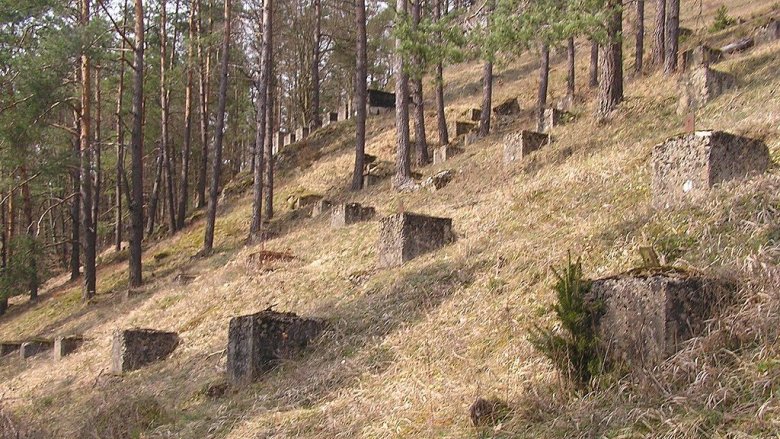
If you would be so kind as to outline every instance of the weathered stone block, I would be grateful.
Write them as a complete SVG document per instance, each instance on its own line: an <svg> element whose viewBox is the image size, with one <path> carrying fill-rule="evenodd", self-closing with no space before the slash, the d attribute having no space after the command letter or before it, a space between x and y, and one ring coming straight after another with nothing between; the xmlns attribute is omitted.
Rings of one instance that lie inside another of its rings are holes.
<svg viewBox="0 0 780 439"><path fill-rule="evenodd" d="M307 127L298 127L295 133L295 139L297 139L297 141L301 141L308 137L309 133L309 128Z"/></svg>
<svg viewBox="0 0 780 439"><path fill-rule="evenodd" d="M327 112L323 118L323 126L326 126L339 120L338 116L339 116L337 112Z"/></svg>
<svg viewBox="0 0 780 439"><path fill-rule="evenodd" d="M565 111L562 111L555 108L546 108L544 110L542 122L542 132L548 132L551 128L565 124L573 119L573 115Z"/></svg>
<svg viewBox="0 0 780 439"><path fill-rule="evenodd" d="M477 142L480 138L478 133L474 131L471 131L464 136L464 146L469 146Z"/></svg>
<svg viewBox="0 0 780 439"><path fill-rule="evenodd" d="M690 111L703 107L707 103L719 96L736 85L736 78L730 74L713 70L707 67L703 67L692 71L681 79L680 86L680 96L678 104L678 114L685 114Z"/></svg>
<svg viewBox="0 0 780 439"><path fill-rule="evenodd" d="M55 338L54 345L54 355L56 359L60 359L70 354L79 348L83 344L84 340L83 336L60 336Z"/></svg>
<svg viewBox="0 0 780 439"><path fill-rule="evenodd" d="M374 186L380 183L382 179L378 176L374 174L368 173L363 176L363 186L366 187Z"/></svg>
<svg viewBox="0 0 780 439"><path fill-rule="evenodd" d="M444 145L438 147L434 149L433 156L433 161L434 165L440 164L451 158L461 152L461 151L453 146L449 145Z"/></svg>
<svg viewBox="0 0 780 439"><path fill-rule="evenodd" d="M284 138L284 146L286 146L288 145L296 142L296 134L294 133L287 133Z"/></svg>
<svg viewBox="0 0 780 439"><path fill-rule="evenodd" d="M227 353L227 373L231 382L238 384L245 384L253 381L272 368L280 360L290 359L306 347L308 343L322 331L324 324L322 320L302 318L292 313L281 313L269 309L250 315L235 317L230 320L229 327Z"/></svg>
<svg viewBox="0 0 780 439"><path fill-rule="evenodd" d="M654 147L652 155L652 186L653 198L657 203L673 201L710 188L719 183L731 180L743 178L751 174L765 172L771 163L767 146L760 141L723 132L713 131L698 131L672 138Z"/></svg>
<svg viewBox="0 0 780 439"><path fill-rule="evenodd" d="M314 217L321 215L331 210L332 204L330 200L324 199L319 199L312 207L312 211L311 216Z"/></svg>
<svg viewBox="0 0 780 439"><path fill-rule="evenodd" d="M698 274L670 270L663 272L648 272L636 274L626 274L593 281L586 301L599 305L601 310L597 325L597 332L604 349L612 359L635 366L652 367L678 350L682 342L700 334L704 328L706 320L713 316L721 299L726 298L729 287L726 283L704 277Z"/></svg>
<svg viewBox="0 0 780 439"><path fill-rule="evenodd" d="M471 122L459 121L452 121L449 125L448 131L451 137L454 138L468 133L477 129L477 124Z"/></svg>
<svg viewBox="0 0 780 439"><path fill-rule="evenodd" d="M720 50L704 45L700 45L682 52L682 70L684 71L694 69L700 67L706 67L719 61L724 57Z"/></svg>
<svg viewBox="0 0 780 439"><path fill-rule="evenodd" d="M333 228L344 227L358 222L370 220L375 215L375 209L372 207L364 207L357 203L343 203L334 207L332 212L331 225Z"/></svg>
<svg viewBox="0 0 780 439"><path fill-rule="evenodd" d="M451 218L441 218L409 213L400 213L381 219L378 243L379 267L387 267L399 265L420 255L437 249L453 241L452 222Z"/></svg>
<svg viewBox="0 0 780 439"><path fill-rule="evenodd" d="M504 138L504 162L507 163L521 159L531 153L541 148L549 142L549 134L539 133L527 130L523 130L513 133L507 134Z"/></svg>
<svg viewBox="0 0 780 439"><path fill-rule="evenodd" d="M450 170L443 170L425 179L422 184L422 187L434 192L444 187L453 179L454 173Z"/></svg>
<svg viewBox="0 0 780 439"><path fill-rule="evenodd" d="M22 343L19 349L21 359L26 359L44 352L51 350L53 347L53 342L50 340L46 340L41 339L37 340L27 341Z"/></svg>
<svg viewBox="0 0 780 439"><path fill-rule="evenodd" d="M370 89L367 92L367 106L372 107L390 109L395 109L395 93L380 91L382 90Z"/></svg>
<svg viewBox="0 0 780 439"><path fill-rule="evenodd" d="M466 118L471 121L478 122L480 121L481 117L481 109L471 108L466 111Z"/></svg>
<svg viewBox="0 0 780 439"><path fill-rule="evenodd" d="M495 114L501 116L506 116L516 114L520 112L520 107L517 98L508 98L496 106L492 109Z"/></svg>
<svg viewBox="0 0 780 439"><path fill-rule="evenodd" d="M768 24L758 29L755 35L755 40L756 44L764 44L772 42L780 39L780 22L774 19L772 19Z"/></svg>
<svg viewBox="0 0 780 439"><path fill-rule="evenodd" d="M129 372L166 358L176 349L180 341L177 333L148 329L117 330L113 335L112 356L112 372L117 373Z"/></svg>
<svg viewBox="0 0 780 439"><path fill-rule="evenodd" d="M18 351L20 349L22 342L2 342L0 345L0 356L4 356Z"/></svg>

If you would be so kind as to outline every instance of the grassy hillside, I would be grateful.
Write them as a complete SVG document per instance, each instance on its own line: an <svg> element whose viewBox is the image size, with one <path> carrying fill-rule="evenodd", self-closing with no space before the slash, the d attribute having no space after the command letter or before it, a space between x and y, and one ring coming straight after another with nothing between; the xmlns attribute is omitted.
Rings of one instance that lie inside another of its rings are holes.
<svg viewBox="0 0 780 439"><path fill-rule="evenodd" d="M592 95L585 85L587 62L583 45L577 72L581 101L574 110L578 120L553 131L554 144L523 161L506 166L501 162L503 134L532 124L527 117L498 124L498 131L444 164L416 170L426 176L446 168L454 171L454 180L441 191L391 192L388 181L358 193L346 192L352 166L353 122L332 124L286 154L276 197L277 217L269 226L272 238L259 246L244 246L250 215L251 197L241 191L225 200L217 222L214 256L194 258L202 242L203 222L198 218L178 236L151 244L145 251L145 287L125 302L127 255L109 252L101 256L97 302L89 307L80 303L80 286L67 282L65 275L52 279L34 305L19 299L0 321L0 340L83 332L89 338L83 348L65 359L0 360L0 403L4 414L47 437L406 438L417 437L770 437L780 430L780 403L774 394L780 381L778 330L780 234L780 173L775 169L763 176L719 187L698 203L658 211L651 205L649 157L653 146L681 130L675 81L657 74L626 78L626 102L606 125L594 121ZM652 245L677 264L736 275L745 281L739 301L711 324L711 329L652 373L652 379L607 377L588 395L567 389L551 366L527 341L529 327L549 321L553 279L549 266L562 264L568 251L582 256L586 275L596 277L630 269L640 264L638 246ZM302 192L322 194L337 201L355 201L375 207L381 216L404 210L453 218L456 243L393 269L375 269L377 221L331 230L328 218L307 218L287 208L286 197ZM301 357L282 365L254 385L238 388L224 387L225 351L229 318L269 307L328 319L329 329ZM739 85L698 113L698 126L764 139L776 164L780 159L780 41L718 63L716 68L737 75ZM122 376L109 374L111 332L133 326L179 331L182 343L169 360ZM517 96L523 108L531 107L536 91L536 57L530 54L498 64L495 100ZM450 67L446 75L450 117L479 104L480 65L472 63ZM515 411L510 420L495 429L477 432L468 421L468 408L478 395L503 397ZM732 1L731 12L749 21L710 38L727 41L779 12L777 3ZM392 116L369 119L367 151L392 164L395 141ZM693 29L708 28L718 3L684 3L694 14L683 16L683 25ZM565 72L558 56L551 80L553 101L563 93ZM252 255L265 249L286 253L294 259L258 263ZM433 144L435 123L431 112L428 129Z"/></svg>

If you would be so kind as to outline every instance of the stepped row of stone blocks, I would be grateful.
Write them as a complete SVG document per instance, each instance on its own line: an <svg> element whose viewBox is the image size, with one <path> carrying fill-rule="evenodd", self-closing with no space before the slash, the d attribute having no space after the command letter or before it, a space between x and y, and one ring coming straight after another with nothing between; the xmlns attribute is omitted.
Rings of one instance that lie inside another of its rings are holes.
<svg viewBox="0 0 780 439"><path fill-rule="evenodd" d="M21 359L25 359L52 351L55 359L60 359L68 355L76 350L82 345L84 338L80 336L58 336L53 340L40 338L26 341L10 341L0 342L0 356L5 356L13 353L18 352Z"/></svg>

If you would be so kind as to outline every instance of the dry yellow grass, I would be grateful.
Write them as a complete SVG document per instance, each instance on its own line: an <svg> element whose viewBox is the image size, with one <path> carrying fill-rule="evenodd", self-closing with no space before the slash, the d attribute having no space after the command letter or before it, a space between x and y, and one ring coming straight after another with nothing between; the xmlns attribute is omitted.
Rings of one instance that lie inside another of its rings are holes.
<svg viewBox="0 0 780 439"><path fill-rule="evenodd" d="M658 75L628 80L626 101L609 125L595 124L590 103L577 106L577 122L554 130L555 143L521 163L501 164L501 132L484 139L444 165L419 170L428 175L445 168L455 170L455 178L443 191L398 194L389 190L388 181L357 194L345 191L352 165L350 124L329 127L329 141L312 165L286 175L277 191L278 218L271 227L278 232L263 248L294 254L295 260L274 262L272 271L249 264L249 256L261 247L243 247L249 220L250 199L245 196L232 200L217 222L216 254L208 259L193 258L202 240L202 222L196 222L176 237L152 245L145 254L147 284L139 296L123 304L118 298L124 286L126 262L102 265L97 305L81 306L77 287L54 278L40 303L0 320L0 339L82 332L90 339L79 351L58 363L46 358L0 362L2 408L16 419L45 428L49 437L111 436L110 426L132 426L144 437L310 438L525 437L765 437L777 434L780 405L773 395L780 377L776 323L780 217L780 177L775 170L762 177L717 189L700 205L658 211L650 205L649 158L652 146L680 130L673 81ZM679 257L678 263L752 275L741 304L656 372L658 385L649 387L630 378L603 382L593 394L575 395L562 386L552 367L526 340L527 328L550 318L545 312L552 299L549 266L560 264L569 250L583 257L587 274L594 277L631 268L639 262L637 247L648 244ZM269 307L328 318L331 328L304 355L279 367L253 386L230 390L223 398L208 398L206 388L223 380L228 320L232 317ZM394 269L375 270L376 221L333 230L326 219L297 218L285 206L286 196L303 190L375 206L381 216L399 209L453 218L457 243ZM700 111L698 124L765 139L776 162L780 161L780 42L724 62L716 68L736 73L741 85ZM179 331L183 342L169 360L120 377L109 375L110 332L129 325ZM525 56L499 66L496 100L516 95L524 107L530 106L536 91L535 58ZM508 423L488 432L476 432L467 420L468 407L478 395L503 397L517 411ZM448 69L447 79L453 115L478 103L479 65L469 64ZM371 118L367 151L392 163L394 139L391 118ZM551 95L561 96L564 71L555 65ZM734 13L754 14L756 2L740 1L731 6ZM184 286L174 280L180 271L196 277ZM578 65L581 88L587 65ZM428 135L436 137L432 118ZM695 28L692 17L683 24Z"/></svg>

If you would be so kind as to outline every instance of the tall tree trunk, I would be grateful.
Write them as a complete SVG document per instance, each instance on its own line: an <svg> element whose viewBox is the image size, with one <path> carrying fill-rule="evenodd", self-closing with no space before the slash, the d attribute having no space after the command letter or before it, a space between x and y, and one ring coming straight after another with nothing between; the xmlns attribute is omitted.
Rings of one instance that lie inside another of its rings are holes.
<svg viewBox="0 0 780 439"><path fill-rule="evenodd" d="M664 71L668 76L677 70L678 54L679 24L680 0L669 0L666 17L665 30L666 34L664 66Z"/></svg>
<svg viewBox="0 0 780 439"><path fill-rule="evenodd" d="M544 110L547 104L547 100L549 77L550 49L548 44L544 43L541 48L539 80L539 85L537 99L537 107L536 111L537 119L537 131L544 131Z"/></svg>
<svg viewBox="0 0 780 439"><path fill-rule="evenodd" d="M396 80L396 118L395 122L396 128L396 172L392 184L395 189L402 189L411 185L410 153L409 112L409 78L405 68L403 59L401 54L402 44L401 38L396 38L395 70ZM396 18L398 22L406 19L407 13L407 0L400 0L397 5ZM365 107L367 102L359 99L355 104Z"/></svg>
<svg viewBox="0 0 780 439"><path fill-rule="evenodd" d="M575 92L575 50L575 46L574 37L570 36L567 40L567 95L573 99ZM549 50L548 52L548 59L549 57Z"/></svg>
<svg viewBox="0 0 780 439"><path fill-rule="evenodd" d="M636 13L637 17L636 28L636 37L635 69L636 73L641 73L643 68L644 46L644 35L645 31L644 22L644 0L636 0Z"/></svg>
<svg viewBox="0 0 780 439"><path fill-rule="evenodd" d="M81 182L81 219L83 227L84 243L84 284L83 297L84 301L90 301L94 297L96 290L96 274L95 270L96 256L96 233L92 209L93 197L92 170L91 118L91 62L84 46L81 55L81 106L80 129L80 152ZM81 0L81 26L85 29L89 25L90 17L90 0Z"/></svg>
<svg viewBox="0 0 780 439"><path fill-rule="evenodd" d="M311 67L312 88L311 103L311 119L312 121L311 128L316 129L322 126L322 121L320 111L320 77L321 47L320 49L322 35L321 32L321 0L313 0L315 24L313 48L313 55Z"/></svg>
<svg viewBox="0 0 780 439"><path fill-rule="evenodd" d="M208 204L203 253L208 256L213 250L214 232L216 219L218 195L221 169L223 136L224 136L225 114L227 97L229 56L231 33L231 0L224 0L224 24L222 50L220 69L220 85L218 99L215 130L214 155L212 166L212 175L209 190Z"/></svg>
<svg viewBox="0 0 780 439"><path fill-rule="evenodd" d="M591 40L591 47L589 73L589 87L594 88L598 86L598 65L599 45L595 40Z"/></svg>
<svg viewBox="0 0 780 439"><path fill-rule="evenodd" d="M265 0L262 15L262 32L260 68L260 72L256 82L257 93L256 108L256 136L253 151L253 205L249 236L250 241L260 238L262 223L262 214L264 166L265 143L267 131L266 127L268 108L269 83L271 66L270 54L272 41L273 0Z"/></svg>
<svg viewBox="0 0 780 439"><path fill-rule="evenodd" d="M187 207L189 186L189 167L191 151L192 127L192 104L194 59L195 37L196 26L195 22L197 1L190 4L189 19L187 75L185 92L184 111L184 139L182 149L182 161L180 181L180 192L178 201L177 218L177 228L181 230L184 226Z"/></svg>
<svg viewBox="0 0 780 439"><path fill-rule="evenodd" d="M116 165L115 170L116 174L115 191L116 204L115 207L115 224L114 243L116 251L120 251L122 242L123 232L122 195L122 184L124 176L124 130L122 112L124 88L124 77L126 57L125 53L126 45L125 39L121 37L121 51L119 63L119 81L117 95L117 100L115 118L116 123L115 128L116 132L117 144ZM127 0L125 0L123 10L122 32L126 33L127 25L127 15L128 9Z"/></svg>
<svg viewBox="0 0 780 439"><path fill-rule="evenodd" d="M22 165L19 169L20 180L24 182L21 187L23 206L23 212L25 217L26 233L30 241L35 240L36 234L36 223L33 216L33 209L31 193L28 181L28 174L26 165ZM34 300L38 297L39 278L38 280L36 255L31 255L29 260L31 277L28 281L30 300Z"/></svg>
<svg viewBox="0 0 780 439"><path fill-rule="evenodd" d="M142 267L143 213L144 196L143 191L143 112L144 42L143 0L134 0L135 20L134 30L135 36L133 74L133 91L132 108L133 122L131 136L132 199L129 206L131 217L131 226L129 272L129 286L133 288L142 285Z"/></svg>
<svg viewBox="0 0 780 439"><path fill-rule="evenodd" d="M415 116L414 114L416 163L417 166L425 166L429 161L429 157L426 138L424 104L422 76L422 61L419 57L415 57L414 61L416 69L415 76L412 82ZM413 29L416 31L420 23L422 6L421 0L413 0L412 7L412 20Z"/></svg>
<svg viewBox="0 0 780 439"><path fill-rule="evenodd" d="M490 127L492 100L493 70L493 65L492 61L485 61L483 67L483 92L481 108L481 114L478 134L480 137L484 137L488 135L490 131Z"/></svg>
<svg viewBox="0 0 780 439"><path fill-rule="evenodd" d="M159 145L157 151L157 157L155 163L155 177L151 194L149 200L147 224L147 235L152 235L154 231L156 221L157 213L159 209L159 196L162 186L164 155L162 145Z"/></svg>
<svg viewBox="0 0 780 439"><path fill-rule="evenodd" d="M656 0L656 13L655 24L653 34L653 39L652 62L654 65L659 66L663 64L665 56L665 40L666 0Z"/></svg>
<svg viewBox="0 0 780 439"><path fill-rule="evenodd" d="M70 280L72 281L80 277L81 259L81 223L80 219L81 203L81 199L80 195L81 187L80 150L80 110L74 110L74 121L75 131L78 137L73 140L73 159L78 162L80 166L73 166L72 173L72 192L77 194L73 199L70 209L71 225L71 237ZM80 78L80 73L75 76Z"/></svg>
<svg viewBox="0 0 780 439"><path fill-rule="evenodd" d="M161 151L163 169L165 178L165 195L169 233L174 234L176 230L176 222L173 175L173 171L171 161L171 148L169 144L169 99L170 95L167 84L167 80L168 46L166 0L160 0L160 87L161 121L160 147ZM171 51L171 64L173 64L174 54L175 49ZM153 232L150 226L149 233ZM152 225L154 221L150 221Z"/></svg>
<svg viewBox="0 0 780 439"><path fill-rule="evenodd" d="M435 86L438 133L439 142L441 145L445 145L449 144L446 119L445 108L443 85L443 64L440 60L436 65L435 78L436 85ZM435 0L434 18L437 23L441 20L442 0ZM442 39L441 32L437 32L436 38L437 44L442 45Z"/></svg>
<svg viewBox="0 0 780 439"><path fill-rule="evenodd" d="M7 218L6 213L7 209L6 202L0 203L0 244L2 247L0 250L0 270L4 270L7 266L8 258L8 246L9 238L7 232ZM6 291L0 291L0 316L6 313L8 306L8 297ZM4 199L4 194L0 192L0 199Z"/></svg>
<svg viewBox="0 0 780 439"><path fill-rule="evenodd" d="M266 134L264 149L264 205L263 216L266 221L270 221L273 217L274 213L274 166L273 145L269 141L267 133ZM275 83L273 76L273 49L272 47L270 58L270 72L267 87L270 94L274 94L270 91Z"/></svg>
<svg viewBox="0 0 780 439"><path fill-rule="evenodd" d="M367 97L367 42L366 19L366 9L365 0L356 0L355 5L355 11L357 35L356 48L355 100L364 105L358 105L356 115L355 161L354 165L351 188L353 190L359 190L363 188L363 180L366 131L366 123L367 111L366 107Z"/></svg>
<svg viewBox="0 0 780 439"><path fill-rule="evenodd" d="M605 119L617 106L623 99L622 43L621 39L622 27L622 12L620 0L611 0L608 6L611 10L607 25L607 35L608 41L601 47L600 60L599 97L597 116Z"/></svg>
<svg viewBox="0 0 780 439"><path fill-rule="evenodd" d="M102 135L101 131L102 117L101 109L102 103L102 97L100 79L101 68L98 65L95 69L95 109L94 144L93 148L94 160L94 170L93 193L94 193L92 211L92 221L96 233L95 238L97 244L97 233L99 217L100 199L102 180L102 172L101 168L102 162Z"/></svg>
<svg viewBox="0 0 780 439"><path fill-rule="evenodd" d="M198 30L198 47L197 51L200 68L199 68L200 124L201 156L198 170L197 191L197 209L206 206L206 192L207 166L209 154L209 138L208 134L209 122L210 71L211 52L208 48L204 48L204 37L205 33L203 27L203 12L201 0L196 0L198 7L198 18L197 22Z"/></svg>

